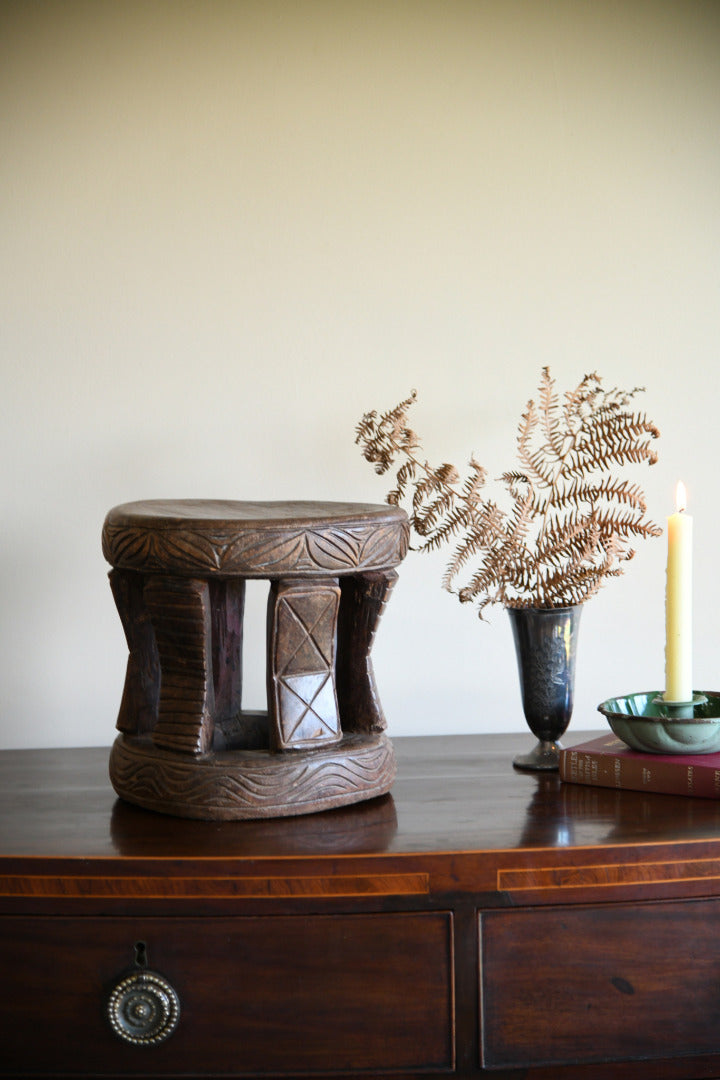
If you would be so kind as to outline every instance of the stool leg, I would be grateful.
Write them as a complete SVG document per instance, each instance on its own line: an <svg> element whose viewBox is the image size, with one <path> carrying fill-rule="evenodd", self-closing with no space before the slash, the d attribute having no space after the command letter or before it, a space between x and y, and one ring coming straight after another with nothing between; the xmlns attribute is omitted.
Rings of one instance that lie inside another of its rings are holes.
<svg viewBox="0 0 720 1080"><path fill-rule="evenodd" d="M209 588L211 606L212 666L216 724L233 719L240 713L242 704L242 659L243 621L245 597L245 579L236 578L224 580L210 580Z"/></svg>
<svg viewBox="0 0 720 1080"><path fill-rule="evenodd" d="M207 581L154 575L147 579L144 595L155 633L160 661L161 678L158 720L152 737L155 745L172 750L196 754L205 752L212 746L214 701L211 667L211 623L209 590Z"/></svg>
<svg viewBox="0 0 720 1080"><path fill-rule="evenodd" d="M136 572L114 569L108 574L113 595L122 624L129 650L124 688L116 727L124 733L142 735L153 730L157 717L160 683L160 666L155 636L148 614L143 595L145 576Z"/></svg>
<svg viewBox="0 0 720 1080"><path fill-rule="evenodd" d="M337 689L341 722L344 731L377 732L385 730L386 722L378 695L370 653L378 625L398 575L395 570L361 573L341 580L341 600L338 627L337 662Z"/></svg>
<svg viewBox="0 0 720 1080"><path fill-rule="evenodd" d="M338 741L342 736L339 719L335 683L335 645L340 591L336 578L307 581L280 580L272 582L268 603L268 707L271 737L275 749L313 747Z"/></svg>

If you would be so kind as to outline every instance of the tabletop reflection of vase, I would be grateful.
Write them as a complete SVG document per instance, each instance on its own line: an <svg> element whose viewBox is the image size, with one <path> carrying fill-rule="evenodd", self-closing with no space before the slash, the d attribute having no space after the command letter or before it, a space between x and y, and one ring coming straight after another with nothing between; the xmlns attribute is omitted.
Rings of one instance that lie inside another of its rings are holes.
<svg viewBox="0 0 720 1080"><path fill-rule="evenodd" d="M514 765L521 769L538 770L558 769L560 740L570 722L573 706L577 637L582 607L576 605L558 608L508 608L516 651L523 709L526 721L538 741L532 750L515 758Z"/></svg>

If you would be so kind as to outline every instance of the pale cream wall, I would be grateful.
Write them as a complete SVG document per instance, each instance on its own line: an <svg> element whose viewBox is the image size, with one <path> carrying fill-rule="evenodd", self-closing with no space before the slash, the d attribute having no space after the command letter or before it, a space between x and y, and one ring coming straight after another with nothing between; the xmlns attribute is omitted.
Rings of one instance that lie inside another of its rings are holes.
<svg viewBox="0 0 720 1080"><path fill-rule="evenodd" d="M720 248L720 5L692 0L507 0L227 2L73 2L0 4L0 205L3 524L0 534L0 746L106 744L112 740L127 654L99 545L104 513L117 502L146 497L316 498L382 501L386 489L352 443L354 424L368 407L388 408L415 386L421 399L414 415L432 459L464 460L473 449L494 476L512 464L515 424L546 363L566 388L596 368L609 386L647 386L643 405L662 428L661 463L644 476L654 517L665 518L678 477L688 484L696 528L696 685L715 689L719 644L716 547L720 516L716 487ZM507 618L499 611L486 627L438 587L442 561L409 556L377 639L374 663L392 734L524 729ZM597 726L595 705L606 696L663 684L664 540L645 545L626 576L589 604L583 615L574 730ZM261 594L251 598L258 644L248 652L249 706L262 699Z"/></svg>

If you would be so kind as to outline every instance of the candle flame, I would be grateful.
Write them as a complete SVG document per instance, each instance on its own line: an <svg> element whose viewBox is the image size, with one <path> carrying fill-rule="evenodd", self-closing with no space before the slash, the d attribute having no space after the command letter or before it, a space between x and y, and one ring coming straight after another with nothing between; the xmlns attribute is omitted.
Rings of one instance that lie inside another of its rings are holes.
<svg viewBox="0 0 720 1080"><path fill-rule="evenodd" d="M682 512L686 510L687 504L686 488L683 482L679 481L676 488L676 508L678 512Z"/></svg>

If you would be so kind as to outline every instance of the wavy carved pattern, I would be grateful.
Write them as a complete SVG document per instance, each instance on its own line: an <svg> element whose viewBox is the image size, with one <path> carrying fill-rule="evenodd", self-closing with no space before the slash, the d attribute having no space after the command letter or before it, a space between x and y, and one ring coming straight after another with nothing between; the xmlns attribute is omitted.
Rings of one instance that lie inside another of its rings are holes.
<svg viewBox="0 0 720 1080"><path fill-rule="evenodd" d="M176 755L120 735L113 746L110 762L110 778L117 794L128 801L144 807L183 817L219 820L262 818L297 815L340 806L384 794L390 789L396 770L394 754L389 740L385 735L370 737L350 736L331 749L273 754L231 751L184 763Z"/></svg>

